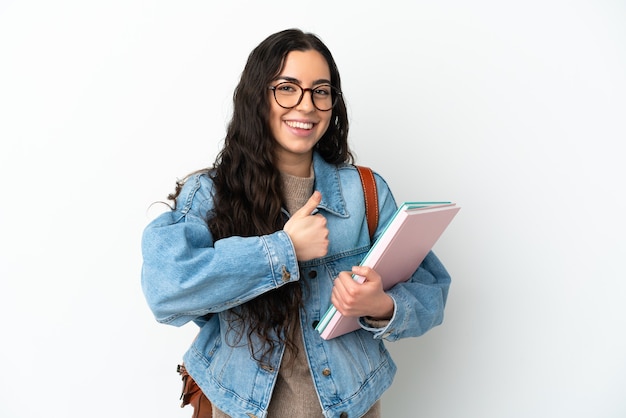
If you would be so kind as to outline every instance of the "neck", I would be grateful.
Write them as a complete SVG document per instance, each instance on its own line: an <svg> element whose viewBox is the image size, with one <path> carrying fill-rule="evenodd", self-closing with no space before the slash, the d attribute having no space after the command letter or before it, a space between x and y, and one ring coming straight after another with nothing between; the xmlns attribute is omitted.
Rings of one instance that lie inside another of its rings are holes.
<svg viewBox="0 0 626 418"><path fill-rule="evenodd" d="M289 174L293 176L302 177L310 177L312 164L312 154L300 156L286 160L277 157L276 161L276 165L279 171Z"/></svg>

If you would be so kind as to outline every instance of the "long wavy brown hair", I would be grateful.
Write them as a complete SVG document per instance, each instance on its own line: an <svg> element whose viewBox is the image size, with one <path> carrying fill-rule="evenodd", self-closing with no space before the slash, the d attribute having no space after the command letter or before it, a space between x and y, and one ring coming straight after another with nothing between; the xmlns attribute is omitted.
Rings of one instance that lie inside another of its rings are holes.
<svg viewBox="0 0 626 418"><path fill-rule="evenodd" d="M324 56L329 66L332 85L341 91L340 74L330 51L316 35L296 29L288 29L269 36L251 52L233 96L233 116L228 126L223 148L216 157L213 169L209 171L214 184L214 208L207 216L207 223L215 240L233 236L249 237L270 234L282 229L286 220L281 210L284 202L280 174L275 165L275 142L269 126L270 98L268 87L280 73L289 52L315 50ZM295 350L293 332L298 310L302 306L303 288L297 281L268 292L232 310L233 321L229 331L248 329L246 337L253 357L261 363L279 344L286 344L290 350ZM315 149L329 164L352 163L353 157L348 145L348 122L346 106L341 96L332 111L331 122L327 130L316 145ZM261 346L254 344L255 340L261 341ZM245 336L238 335L237 341Z"/></svg>

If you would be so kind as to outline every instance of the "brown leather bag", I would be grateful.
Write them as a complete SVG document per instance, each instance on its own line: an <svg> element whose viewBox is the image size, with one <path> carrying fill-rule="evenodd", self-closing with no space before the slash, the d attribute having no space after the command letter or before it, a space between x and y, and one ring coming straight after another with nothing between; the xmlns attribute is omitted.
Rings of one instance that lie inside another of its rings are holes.
<svg viewBox="0 0 626 418"><path fill-rule="evenodd" d="M182 399L181 408L191 404L194 410L192 418L212 418L212 404L199 387L192 377L188 374L184 365L181 364L177 366L177 371L181 376L183 383L183 387L180 399ZM362 166L356 166L361 178L361 182L363 187L365 203L365 209L370 237L372 239L378 223L378 199L376 185L372 170Z"/></svg>
<svg viewBox="0 0 626 418"><path fill-rule="evenodd" d="M177 366L177 372L181 375L183 386L180 399L182 399L181 408L187 405L191 405L194 410L192 418L212 418L212 404L204 394L198 385L188 373L183 364Z"/></svg>

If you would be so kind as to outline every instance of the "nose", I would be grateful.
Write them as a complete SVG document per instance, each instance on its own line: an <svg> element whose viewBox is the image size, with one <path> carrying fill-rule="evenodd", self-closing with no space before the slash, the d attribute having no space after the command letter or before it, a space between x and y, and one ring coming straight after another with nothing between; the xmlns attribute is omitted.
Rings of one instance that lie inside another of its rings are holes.
<svg viewBox="0 0 626 418"><path fill-rule="evenodd" d="M303 89L302 95L303 94L302 98L299 104L295 107L299 110L307 112L310 112L316 109L313 103L313 93L312 89L308 88L309 89Z"/></svg>

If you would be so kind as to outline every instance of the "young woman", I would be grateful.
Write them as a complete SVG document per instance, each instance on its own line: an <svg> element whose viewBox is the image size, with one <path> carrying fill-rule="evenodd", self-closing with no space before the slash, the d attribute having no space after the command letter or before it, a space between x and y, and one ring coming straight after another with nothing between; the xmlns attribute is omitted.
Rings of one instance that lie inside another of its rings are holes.
<svg viewBox="0 0 626 418"><path fill-rule="evenodd" d="M213 404L213 417L380 417L380 396L391 385L396 368L382 341L421 335L441 322L451 277L431 252L410 279L384 292L379 274L368 268L356 267L371 245L364 208L363 189L348 146L348 122L338 69L328 48L314 35L293 29L279 32L268 37L251 52L234 95L234 108L223 146L213 168L190 174L172 196L174 208L158 217L145 228L142 243L143 256L142 285L148 303L159 322L179 326L194 321L201 329L183 359L187 370ZM330 340L323 340L314 328L331 303L344 315L359 317L361 329ZM376 174L380 222L376 237L397 208L386 182ZM363 285L352 281L352 272L367 278Z"/></svg>

